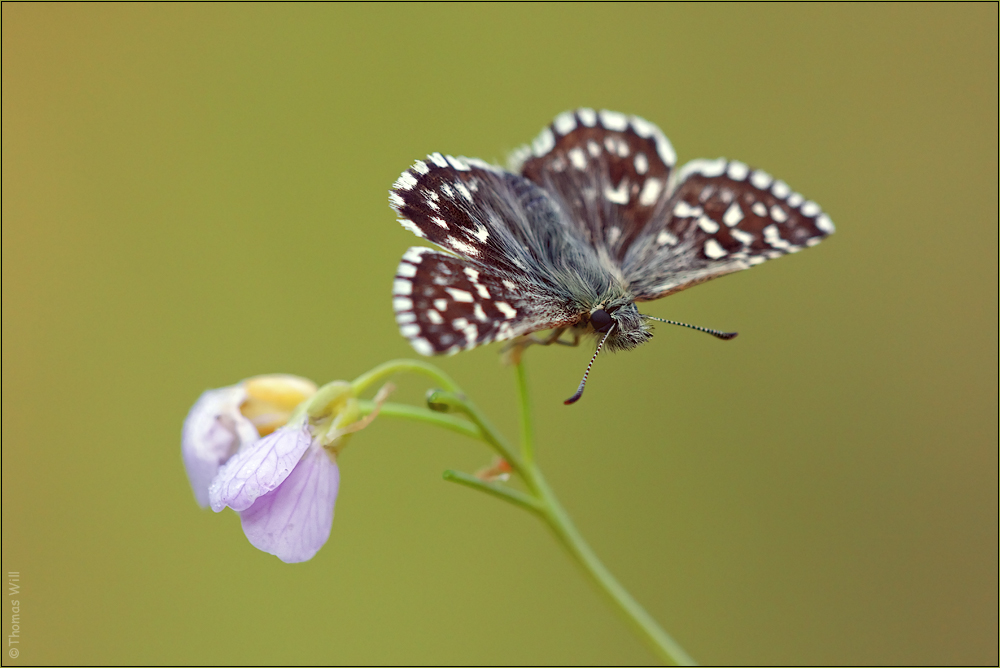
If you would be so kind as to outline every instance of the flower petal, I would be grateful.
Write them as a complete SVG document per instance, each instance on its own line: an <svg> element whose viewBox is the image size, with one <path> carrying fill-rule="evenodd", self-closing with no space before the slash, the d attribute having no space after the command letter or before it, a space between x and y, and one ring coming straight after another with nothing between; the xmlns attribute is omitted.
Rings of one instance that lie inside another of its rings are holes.
<svg viewBox="0 0 1000 668"><path fill-rule="evenodd" d="M339 486L339 468L323 447L314 446L279 487L260 497L246 510L240 513L245 534L252 545L279 558L286 563L298 563L312 558L328 539L334 515L334 507Z"/></svg>
<svg viewBox="0 0 1000 668"><path fill-rule="evenodd" d="M227 506L237 511L243 511L250 507L257 498L277 488L292 472L311 443L311 434L307 421L293 425L286 425L233 456L221 469L209 488L209 499L213 510L218 513Z"/></svg>
<svg viewBox="0 0 1000 668"><path fill-rule="evenodd" d="M223 464L233 456L243 445L257 441L259 436L255 426L240 413L240 406L247 396L242 384L208 391L202 394L190 411L185 421L182 432L182 456L196 500L203 507L209 506L209 485Z"/></svg>

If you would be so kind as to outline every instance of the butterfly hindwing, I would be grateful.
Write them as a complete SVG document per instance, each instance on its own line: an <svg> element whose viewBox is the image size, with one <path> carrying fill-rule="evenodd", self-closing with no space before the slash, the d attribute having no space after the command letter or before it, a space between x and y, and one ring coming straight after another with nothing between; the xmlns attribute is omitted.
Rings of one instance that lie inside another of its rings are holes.
<svg viewBox="0 0 1000 668"><path fill-rule="evenodd" d="M565 311L561 302L546 291L516 275L499 275L486 266L424 247L412 247L404 255L397 269L393 292L393 305L400 331L417 352L425 355L449 354L494 341L502 341L530 332L571 323L575 314Z"/></svg>

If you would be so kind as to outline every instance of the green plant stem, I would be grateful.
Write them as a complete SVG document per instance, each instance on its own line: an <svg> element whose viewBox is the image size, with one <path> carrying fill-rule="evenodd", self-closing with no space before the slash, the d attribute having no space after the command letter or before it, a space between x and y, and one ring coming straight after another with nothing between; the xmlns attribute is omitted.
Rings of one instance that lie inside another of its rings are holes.
<svg viewBox="0 0 1000 668"><path fill-rule="evenodd" d="M482 440L482 436L478 427L466 420L456 416L430 410L426 408L391 402L386 402L381 405L380 415L391 417L397 417L427 423L453 431L473 439ZM376 407L375 402L370 400L359 400L358 404L361 415L367 415L373 412Z"/></svg>
<svg viewBox="0 0 1000 668"><path fill-rule="evenodd" d="M535 497L498 483L484 481L472 475L452 470L446 470L442 476L445 480L464 485L484 492L523 508L537 514L545 512Z"/></svg>
<svg viewBox="0 0 1000 668"><path fill-rule="evenodd" d="M520 402L521 428L521 451L525 465L530 467L534 466L533 418L528 393L525 366L519 360L515 367L518 387L518 394Z"/></svg>
<svg viewBox="0 0 1000 668"><path fill-rule="evenodd" d="M525 371L520 361L515 365L521 417L521 450L519 455L450 378L431 364L415 360L393 360L377 367L354 381L351 388L357 393L396 373L408 371L425 375L440 384L444 389L430 393L427 403L435 409L386 402L380 408L382 415L429 423L485 442L509 462L514 471L522 477L529 493L520 492L497 482L489 482L461 472L445 471L444 478L505 500L538 515L543 520L570 555L652 651L667 664L696 665L692 658L678 644L628 592L606 568L583 538L562 506L535 463L532 419ZM373 401L359 400L361 414L370 414L376 407ZM467 420L444 411L462 413Z"/></svg>
<svg viewBox="0 0 1000 668"><path fill-rule="evenodd" d="M450 392L460 393L460 387L445 373L433 365L419 360L405 359L397 359L386 362L363 374L352 382L352 389L355 395L360 395L371 386L397 373L410 372L424 375L439 383L442 388Z"/></svg>
<svg viewBox="0 0 1000 668"><path fill-rule="evenodd" d="M696 665L695 661L683 649L628 592L602 563L581 535L549 486L533 459L526 462L522 474L526 484L539 501L542 509L540 515L561 543L598 588L620 612L633 629L662 660L672 665ZM530 404L522 361L517 362L517 382L522 413L522 432L531 439Z"/></svg>
<svg viewBox="0 0 1000 668"><path fill-rule="evenodd" d="M518 454L500 433L477 407L460 393L434 391L428 397L428 403L438 405L464 414L479 428L480 434L479 438L488 444L502 457L507 461L516 472L521 473L524 467Z"/></svg>

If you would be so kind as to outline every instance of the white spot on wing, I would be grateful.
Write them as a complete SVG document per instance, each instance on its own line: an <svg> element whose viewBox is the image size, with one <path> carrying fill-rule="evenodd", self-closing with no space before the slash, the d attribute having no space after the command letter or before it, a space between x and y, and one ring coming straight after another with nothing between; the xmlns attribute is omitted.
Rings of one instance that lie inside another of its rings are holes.
<svg viewBox="0 0 1000 668"><path fill-rule="evenodd" d="M411 277L415 276L417 268L413 265L405 262L401 262L398 266L396 274L403 277Z"/></svg>
<svg viewBox="0 0 1000 668"><path fill-rule="evenodd" d="M674 206L673 214L678 217L692 217L700 215L704 212L701 207L693 207L683 200L681 200Z"/></svg>
<svg viewBox="0 0 1000 668"><path fill-rule="evenodd" d="M788 220L788 216L783 209L776 205L772 205L770 211L770 215L772 219L779 223L783 223Z"/></svg>
<svg viewBox="0 0 1000 668"><path fill-rule="evenodd" d="M564 112L556 117L553 124L557 132L562 135L565 135L573 131L576 127L576 118L572 112Z"/></svg>
<svg viewBox="0 0 1000 668"><path fill-rule="evenodd" d="M831 219L827 215L823 214L816 219L815 223L818 229L826 234L833 234L835 231L835 227Z"/></svg>
<svg viewBox="0 0 1000 668"><path fill-rule="evenodd" d="M731 236L745 246L749 246L753 242L754 238L752 234L737 228L730 231Z"/></svg>
<svg viewBox="0 0 1000 668"><path fill-rule="evenodd" d="M443 312L447 310L448 304L447 300L442 298L438 298L433 301L434 308L435 308L439 311Z"/></svg>
<svg viewBox="0 0 1000 668"><path fill-rule="evenodd" d="M719 229L719 225L712 219L704 215L703 215L698 218L697 223L700 228L705 232L709 234L715 234Z"/></svg>
<svg viewBox="0 0 1000 668"><path fill-rule="evenodd" d="M396 314L396 322L401 325L406 324L414 323L416 320L416 315L413 313L404 311Z"/></svg>
<svg viewBox="0 0 1000 668"><path fill-rule="evenodd" d="M576 113L583 125L590 127L595 127L597 120L597 114L592 108L580 108Z"/></svg>
<svg viewBox="0 0 1000 668"><path fill-rule="evenodd" d="M787 250L792 246L789 242L781 237L778 229L776 225L772 224L763 229L764 241L774 248L782 250Z"/></svg>
<svg viewBox="0 0 1000 668"><path fill-rule="evenodd" d="M786 198L791 192L789 186L784 182L779 180L774 183L771 189L771 191L774 195L780 199Z"/></svg>
<svg viewBox="0 0 1000 668"><path fill-rule="evenodd" d="M767 215L767 208L763 203L758 201L751 206L751 210L758 216L763 217Z"/></svg>
<svg viewBox="0 0 1000 668"><path fill-rule="evenodd" d="M662 182L654 178L648 178L645 182L639 196L639 204L643 206L650 206L656 202L662 190Z"/></svg>
<svg viewBox="0 0 1000 668"><path fill-rule="evenodd" d="M475 345L478 334L478 327L474 324L469 324L462 330L467 342L467 347L470 348Z"/></svg>
<svg viewBox="0 0 1000 668"><path fill-rule="evenodd" d="M615 131L624 131L628 125L628 118L622 113L605 110L600 110L599 115L602 123L605 128Z"/></svg>
<svg viewBox="0 0 1000 668"><path fill-rule="evenodd" d="M568 151L568 156L573 166L578 170L585 170L587 163L586 156L581 148L576 147Z"/></svg>
<svg viewBox="0 0 1000 668"><path fill-rule="evenodd" d="M425 338L410 338L410 343L414 350L420 354L427 356L432 355L434 351L432 346Z"/></svg>
<svg viewBox="0 0 1000 668"><path fill-rule="evenodd" d="M656 240L658 244L662 246L663 244L673 245L677 244L678 240L676 236L666 230L662 230L658 235Z"/></svg>
<svg viewBox="0 0 1000 668"><path fill-rule="evenodd" d="M774 179L768 174L760 170L755 170L750 177L751 184L758 188L763 190L768 188Z"/></svg>
<svg viewBox="0 0 1000 668"><path fill-rule="evenodd" d="M413 306L413 303L411 299L407 297L394 297L392 301L393 305L394 311L405 311L412 310Z"/></svg>
<svg viewBox="0 0 1000 668"><path fill-rule="evenodd" d="M738 224L744 217L742 210L736 202L733 202L726 211L723 216L723 221L728 227L732 227Z"/></svg>
<svg viewBox="0 0 1000 668"><path fill-rule="evenodd" d="M478 321L484 322L488 319L481 305L477 303L474 306L474 316Z"/></svg>
<svg viewBox="0 0 1000 668"><path fill-rule="evenodd" d="M506 319L512 319L517 315L517 311L507 303L503 301L496 301L495 305L500 312L504 315Z"/></svg>
<svg viewBox="0 0 1000 668"><path fill-rule="evenodd" d="M397 193L393 191L390 191L389 196L389 201L391 206L398 211L398 209L405 205L405 200Z"/></svg>
<svg viewBox="0 0 1000 668"><path fill-rule="evenodd" d="M455 169L461 171L469 171L471 167L460 158L456 158L450 155L446 155L445 157L448 163Z"/></svg>
<svg viewBox="0 0 1000 668"><path fill-rule="evenodd" d="M599 156L601 152L601 148L596 142L592 140L588 140L587 145L587 149L591 156L595 157Z"/></svg>
<svg viewBox="0 0 1000 668"><path fill-rule="evenodd" d="M749 172L749 169L747 165L741 162L734 161L729 164L727 171L727 175L732 179L738 181L743 181L747 176Z"/></svg>
<svg viewBox="0 0 1000 668"><path fill-rule="evenodd" d="M431 221L442 228L448 230L448 225L446 221L439 217L431 217Z"/></svg>
<svg viewBox="0 0 1000 668"><path fill-rule="evenodd" d="M436 310L432 309L428 309L426 312L427 319L434 325L441 325L444 321L440 313Z"/></svg>
<svg viewBox="0 0 1000 668"><path fill-rule="evenodd" d="M802 214L810 217L818 215L821 211L819 205L812 201L806 201L801 207Z"/></svg>
<svg viewBox="0 0 1000 668"><path fill-rule="evenodd" d="M414 171L421 175L427 174L430 170L426 163L420 160L416 160L412 167Z"/></svg>
<svg viewBox="0 0 1000 668"><path fill-rule="evenodd" d="M395 279L393 285L393 295L410 295L412 292L412 282L406 279Z"/></svg>
<svg viewBox="0 0 1000 668"><path fill-rule="evenodd" d="M456 238L452 237L445 241L444 243L452 247L457 251L466 255L475 257L480 254L479 249Z"/></svg>
<svg viewBox="0 0 1000 668"><path fill-rule="evenodd" d="M400 332L404 337L409 338L414 336L420 333L420 327L415 324L404 324L400 326Z"/></svg>
<svg viewBox="0 0 1000 668"><path fill-rule="evenodd" d="M640 175L645 174L648 170L648 160L644 153L638 153L634 159L634 163L636 171Z"/></svg>
<svg viewBox="0 0 1000 668"><path fill-rule="evenodd" d="M517 290L517 285L508 279L504 279L501 281L505 288L512 292Z"/></svg>
<svg viewBox="0 0 1000 668"><path fill-rule="evenodd" d="M676 154L670 142L658 127L642 118L637 116L631 116L630 119L631 124L637 135L644 138L653 138L657 152L660 158L668 167L672 167L676 162Z"/></svg>
<svg viewBox="0 0 1000 668"><path fill-rule="evenodd" d="M620 227L616 226L608 228L607 235L608 243L611 245L615 244L621 236L622 231Z"/></svg>
<svg viewBox="0 0 1000 668"><path fill-rule="evenodd" d="M487 229L483 226L479 226L473 233L475 237L481 241L481 242L485 242L489 237L489 233Z"/></svg>
<svg viewBox="0 0 1000 668"><path fill-rule="evenodd" d="M429 155L428 157L437 167L444 168L448 167L448 163L442 154L436 152Z"/></svg>
<svg viewBox="0 0 1000 668"><path fill-rule="evenodd" d="M718 259L727 255L727 253L715 239L709 239L705 242L704 249L705 255L712 259Z"/></svg>
<svg viewBox="0 0 1000 668"><path fill-rule="evenodd" d="M638 116L631 116L630 119L631 124L636 134L643 138L651 138L655 133L657 128L653 124Z"/></svg>
<svg viewBox="0 0 1000 668"><path fill-rule="evenodd" d="M708 177L715 177L724 173L727 165L725 158L719 158L715 160L698 159L690 161L682 167L678 175L679 182L684 180L693 173L702 175Z"/></svg>
<svg viewBox="0 0 1000 668"><path fill-rule="evenodd" d="M491 296L487 288L483 285L475 282L474 286L476 289L478 294L481 298L489 300Z"/></svg>
<svg viewBox="0 0 1000 668"><path fill-rule="evenodd" d="M614 203L623 205L628 203L629 199L628 192L628 185L627 181L624 177L616 189L613 189L609 186L605 186L604 193L605 198Z"/></svg>
<svg viewBox="0 0 1000 668"><path fill-rule="evenodd" d="M463 268L463 271L473 283L477 282L479 277L480 273L479 271L475 269L470 267Z"/></svg>
<svg viewBox="0 0 1000 668"><path fill-rule="evenodd" d="M473 302L473 295L468 291L452 288L445 288L445 291L457 302L465 302L469 303Z"/></svg>
<svg viewBox="0 0 1000 668"><path fill-rule="evenodd" d="M424 253L433 252L431 248L417 247L412 247L404 252L402 259L415 264L419 264L422 260L422 256Z"/></svg>
<svg viewBox="0 0 1000 668"><path fill-rule="evenodd" d="M417 179L407 171L402 173L393 186L394 188L407 191L413 188L417 183Z"/></svg>
<svg viewBox="0 0 1000 668"><path fill-rule="evenodd" d="M553 149L555 145L555 138L552 132L549 128L544 128L532 144L532 148L535 156L539 157L544 155Z"/></svg>
<svg viewBox="0 0 1000 668"><path fill-rule="evenodd" d="M397 221L401 225L406 229L415 234L422 239L424 238L424 232L420 228L416 226L413 221L408 218L398 218Z"/></svg>
<svg viewBox="0 0 1000 668"><path fill-rule="evenodd" d="M797 207L802 204L804 200L803 196L798 193L792 193L788 198L787 202L793 208Z"/></svg>
<svg viewBox="0 0 1000 668"><path fill-rule="evenodd" d="M464 198L470 202L474 201L471 194L464 184L460 182L456 182L455 187Z"/></svg>

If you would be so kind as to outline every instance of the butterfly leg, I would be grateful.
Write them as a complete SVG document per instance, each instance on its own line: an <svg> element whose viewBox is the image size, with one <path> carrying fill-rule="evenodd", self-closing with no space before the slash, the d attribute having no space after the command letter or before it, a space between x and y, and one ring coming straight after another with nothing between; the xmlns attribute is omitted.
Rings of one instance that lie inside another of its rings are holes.
<svg viewBox="0 0 1000 668"><path fill-rule="evenodd" d="M573 347L579 345L581 334L576 328L571 330L572 337L571 341L562 340L561 336L568 328L563 327L553 329L546 335L542 337L531 335L520 337L512 341L502 349L501 354L506 363L517 363L524 350L533 345L551 345L555 344Z"/></svg>

